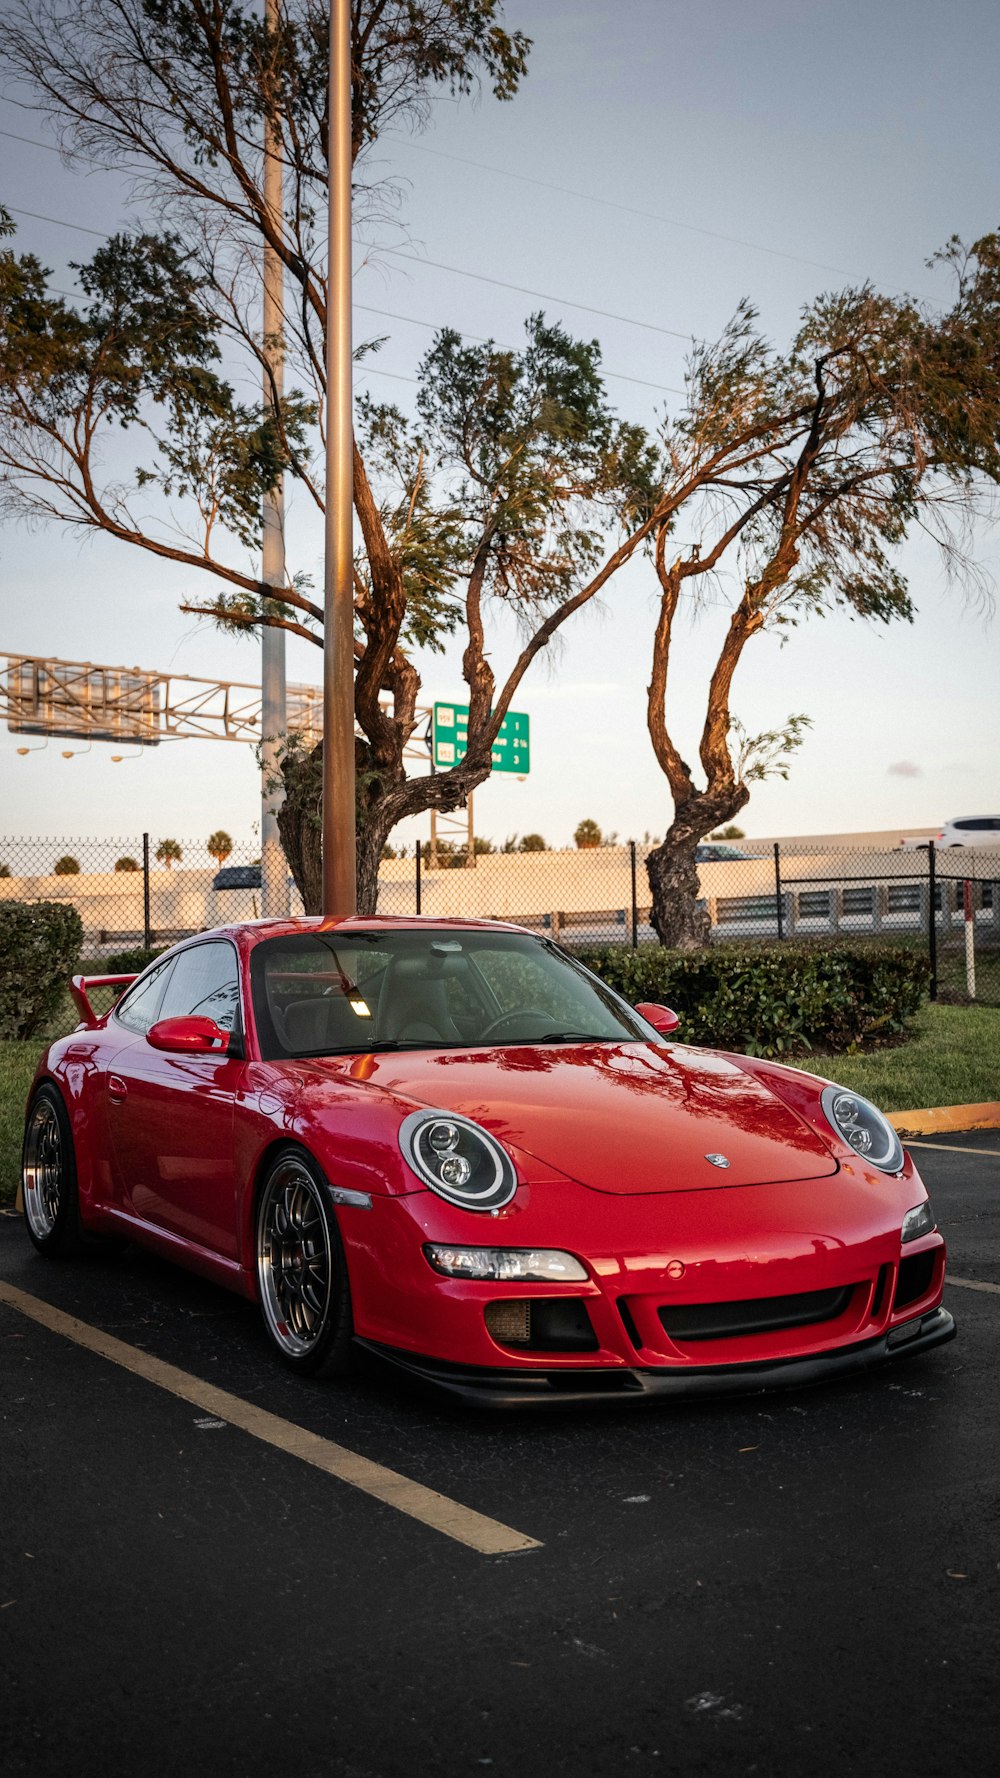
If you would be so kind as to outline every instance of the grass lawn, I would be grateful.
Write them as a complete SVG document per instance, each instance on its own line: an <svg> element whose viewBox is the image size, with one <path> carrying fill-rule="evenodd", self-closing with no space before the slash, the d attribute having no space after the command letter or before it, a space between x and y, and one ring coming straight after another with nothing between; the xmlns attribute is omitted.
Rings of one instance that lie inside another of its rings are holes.
<svg viewBox="0 0 1000 1778"><path fill-rule="evenodd" d="M0 1041L0 1204L13 1204L20 1170L20 1159L25 1101L42 1046L36 1042Z"/></svg>
<svg viewBox="0 0 1000 1778"><path fill-rule="evenodd" d="M854 1056L812 1054L794 1059L793 1065L830 1078L865 1095L887 1112L1000 1100L1000 1007L952 1006L927 1003L913 1023L914 1039L897 1047Z"/></svg>
<svg viewBox="0 0 1000 1778"><path fill-rule="evenodd" d="M1000 1008L927 1005L914 1021L914 1040L898 1047L856 1056L811 1054L796 1059L794 1065L828 1077L867 1096L887 1112L1000 1099ZM13 1203L18 1178L24 1102L42 1046L40 1042L0 1042L0 1205Z"/></svg>

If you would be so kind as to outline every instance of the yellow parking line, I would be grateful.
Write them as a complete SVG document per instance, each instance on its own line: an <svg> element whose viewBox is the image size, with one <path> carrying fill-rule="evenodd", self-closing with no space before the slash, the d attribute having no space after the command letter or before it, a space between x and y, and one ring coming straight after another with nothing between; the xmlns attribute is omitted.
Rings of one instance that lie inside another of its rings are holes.
<svg viewBox="0 0 1000 1778"><path fill-rule="evenodd" d="M1000 1294L1000 1285L988 1282L976 1281L960 1278L947 1274L945 1283L963 1288L991 1293Z"/></svg>
<svg viewBox="0 0 1000 1778"><path fill-rule="evenodd" d="M0 1280L0 1301L50 1330L264 1442L339 1479L483 1555L509 1554L543 1547L536 1540L325 1438L310 1432L156 1358Z"/></svg>

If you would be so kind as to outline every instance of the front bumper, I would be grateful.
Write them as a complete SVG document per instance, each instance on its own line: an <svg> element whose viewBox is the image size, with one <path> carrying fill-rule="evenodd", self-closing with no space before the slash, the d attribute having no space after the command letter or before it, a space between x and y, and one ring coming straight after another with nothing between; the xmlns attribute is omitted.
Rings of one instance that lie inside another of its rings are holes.
<svg viewBox="0 0 1000 1778"><path fill-rule="evenodd" d="M769 1361L665 1369L580 1367L536 1370L467 1366L418 1356L362 1338L356 1344L409 1375L470 1405L495 1409L603 1405L742 1394L801 1387L833 1381L893 1359L914 1356L954 1339L957 1329L952 1315L941 1306L873 1338L813 1355Z"/></svg>

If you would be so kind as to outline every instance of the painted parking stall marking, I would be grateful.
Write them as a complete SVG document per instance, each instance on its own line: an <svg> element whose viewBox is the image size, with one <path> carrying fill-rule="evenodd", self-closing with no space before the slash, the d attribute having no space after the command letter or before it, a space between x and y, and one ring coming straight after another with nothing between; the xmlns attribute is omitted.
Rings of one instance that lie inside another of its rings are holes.
<svg viewBox="0 0 1000 1778"><path fill-rule="evenodd" d="M966 1289L1000 1295L1000 1285L995 1283L958 1278L950 1274L946 1274L946 1284Z"/></svg>
<svg viewBox="0 0 1000 1778"><path fill-rule="evenodd" d="M202 1410L212 1420L222 1420L257 1439L325 1472L482 1555L505 1555L533 1550L543 1546L532 1538L357 1453L257 1407L64 1312L0 1280L0 1301L42 1326Z"/></svg>

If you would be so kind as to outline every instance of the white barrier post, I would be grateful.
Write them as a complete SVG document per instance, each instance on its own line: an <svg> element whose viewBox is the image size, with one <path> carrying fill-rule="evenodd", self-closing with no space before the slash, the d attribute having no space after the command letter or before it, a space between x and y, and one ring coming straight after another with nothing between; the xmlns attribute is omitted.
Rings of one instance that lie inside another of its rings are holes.
<svg viewBox="0 0 1000 1778"><path fill-rule="evenodd" d="M976 995L974 942L974 921L972 883L969 879L963 881L963 897L965 928L965 953L967 992L970 1000L975 1000Z"/></svg>

